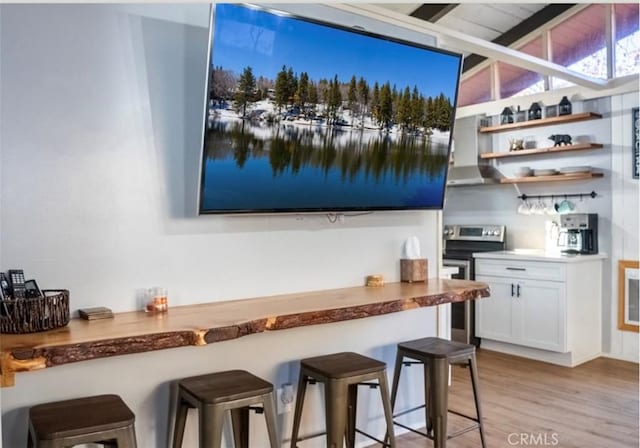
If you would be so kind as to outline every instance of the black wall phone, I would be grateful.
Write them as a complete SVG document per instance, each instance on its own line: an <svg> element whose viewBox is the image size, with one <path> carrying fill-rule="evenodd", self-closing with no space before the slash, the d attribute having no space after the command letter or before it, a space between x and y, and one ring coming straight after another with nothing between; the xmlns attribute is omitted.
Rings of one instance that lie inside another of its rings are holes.
<svg viewBox="0 0 640 448"><path fill-rule="evenodd" d="M27 298L33 298L42 297L42 293L39 288L35 280L25 280L23 269L13 269L8 271L8 273L0 272L0 300L6 301L9 300L17 300Z"/></svg>
<svg viewBox="0 0 640 448"><path fill-rule="evenodd" d="M8 272L11 284L11 287L14 299L20 299L26 297L26 292L24 274L23 270L19 269L9 270Z"/></svg>

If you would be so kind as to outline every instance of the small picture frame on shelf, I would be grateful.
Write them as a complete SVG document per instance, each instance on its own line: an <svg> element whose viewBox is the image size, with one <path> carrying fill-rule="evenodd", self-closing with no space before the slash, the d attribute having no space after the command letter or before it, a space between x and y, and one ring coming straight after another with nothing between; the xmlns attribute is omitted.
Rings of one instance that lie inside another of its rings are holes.
<svg viewBox="0 0 640 448"><path fill-rule="evenodd" d="M556 105L545 106L545 118L550 118L558 116L558 106Z"/></svg>

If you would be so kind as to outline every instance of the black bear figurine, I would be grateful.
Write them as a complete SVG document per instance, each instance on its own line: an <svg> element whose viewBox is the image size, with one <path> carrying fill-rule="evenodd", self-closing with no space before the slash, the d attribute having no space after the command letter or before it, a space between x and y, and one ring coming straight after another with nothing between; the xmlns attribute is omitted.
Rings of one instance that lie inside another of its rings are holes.
<svg viewBox="0 0 640 448"><path fill-rule="evenodd" d="M549 137L549 139L554 141L554 147L556 146L571 145L572 143L571 137L570 135L562 134L554 134Z"/></svg>

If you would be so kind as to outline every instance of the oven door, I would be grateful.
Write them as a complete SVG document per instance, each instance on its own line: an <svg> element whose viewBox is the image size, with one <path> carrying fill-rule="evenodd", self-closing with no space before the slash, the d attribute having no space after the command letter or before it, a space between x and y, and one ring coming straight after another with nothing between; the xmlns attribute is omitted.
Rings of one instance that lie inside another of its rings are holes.
<svg viewBox="0 0 640 448"><path fill-rule="evenodd" d="M472 343L477 344L478 340L474 337L474 305L473 300L468 300L451 304L451 338L452 340L468 344ZM451 277L453 278L467 280L471 280L471 270L472 260L443 259L443 266L450 267L455 267L459 268L459 273Z"/></svg>

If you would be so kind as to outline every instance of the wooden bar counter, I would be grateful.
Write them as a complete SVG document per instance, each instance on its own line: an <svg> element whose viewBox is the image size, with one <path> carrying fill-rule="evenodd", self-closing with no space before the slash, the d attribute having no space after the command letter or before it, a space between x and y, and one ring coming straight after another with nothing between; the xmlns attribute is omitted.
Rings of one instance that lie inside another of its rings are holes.
<svg viewBox="0 0 640 448"><path fill-rule="evenodd" d="M141 311L116 314L113 319L87 321L73 318L68 326L45 332L20 335L0 335L0 365L2 386L14 386L14 372L32 371L85 360L185 346L199 346L232 339L255 333L356 319L489 296L489 287L485 283L459 280L429 279L427 283L391 283L381 287L356 287L218 302L169 308L165 314L149 314Z"/></svg>

